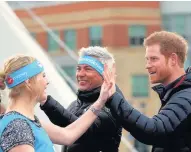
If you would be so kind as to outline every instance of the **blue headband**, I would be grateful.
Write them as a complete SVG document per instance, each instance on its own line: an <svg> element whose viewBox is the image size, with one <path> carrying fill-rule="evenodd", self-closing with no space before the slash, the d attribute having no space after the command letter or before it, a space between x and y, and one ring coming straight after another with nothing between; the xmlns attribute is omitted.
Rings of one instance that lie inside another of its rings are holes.
<svg viewBox="0 0 191 152"><path fill-rule="evenodd" d="M12 88L34 76L44 71L44 69L41 63L36 60L31 63L23 67L12 73L7 76L6 81L6 85L9 87L7 88Z"/></svg>
<svg viewBox="0 0 191 152"><path fill-rule="evenodd" d="M103 65L100 61L93 57L89 56L84 56L80 58L78 64L86 64L92 67L93 68L102 76L104 69L104 63Z"/></svg>

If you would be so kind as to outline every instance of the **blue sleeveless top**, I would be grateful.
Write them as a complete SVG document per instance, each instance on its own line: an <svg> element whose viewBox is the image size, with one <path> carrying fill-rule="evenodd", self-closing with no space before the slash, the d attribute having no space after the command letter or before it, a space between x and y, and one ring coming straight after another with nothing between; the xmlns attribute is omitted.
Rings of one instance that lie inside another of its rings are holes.
<svg viewBox="0 0 191 152"><path fill-rule="evenodd" d="M16 112L10 112L0 117L0 152L6 152L10 150L12 148L18 145L28 144L34 147L35 152L55 152L53 145L45 130L39 125L33 121L29 119L21 114Z"/></svg>

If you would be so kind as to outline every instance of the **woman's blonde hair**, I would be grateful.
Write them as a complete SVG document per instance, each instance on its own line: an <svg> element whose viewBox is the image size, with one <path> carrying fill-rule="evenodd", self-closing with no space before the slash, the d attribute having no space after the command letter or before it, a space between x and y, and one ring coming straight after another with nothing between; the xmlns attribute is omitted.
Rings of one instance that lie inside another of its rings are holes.
<svg viewBox="0 0 191 152"><path fill-rule="evenodd" d="M3 90L7 87L6 86L5 81L7 76L17 70L33 62L35 59L34 57L23 55L18 55L14 56L8 59L4 64L3 70L4 71L0 72L0 89ZM22 90L27 88L28 86L24 82L10 89L9 96L11 98L17 97L19 94L20 96L20 94ZM35 81L36 76L35 78L35 76L30 79L33 81Z"/></svg>

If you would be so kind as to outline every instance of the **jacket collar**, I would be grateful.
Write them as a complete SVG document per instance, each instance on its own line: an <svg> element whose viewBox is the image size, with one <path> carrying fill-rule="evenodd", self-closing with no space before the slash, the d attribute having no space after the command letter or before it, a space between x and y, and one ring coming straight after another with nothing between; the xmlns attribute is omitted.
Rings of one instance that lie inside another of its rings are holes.
<svg viewBox="0 0 191 152"><path fill-rule="evenodd" d="M182 88L186 88L191 87L191 72L189 72L185 74L178 78L174 81L166 86L165 86L161 84L157 85L151 88L156 92L157 92L161 100L162 100L165 95L167 92L167 91L171 89L174 90L181 87Z"/></svg>
<svg viewBox="0 0 191 152"><path fill-rule="evenodd" d="M100 94L101 87L97 87L99 88L95 88L91 90L87 91L82 91L78 90L77 97L78 95L78 99L82 102L87 102L91 103L95 102L98 98Z"/></svg>

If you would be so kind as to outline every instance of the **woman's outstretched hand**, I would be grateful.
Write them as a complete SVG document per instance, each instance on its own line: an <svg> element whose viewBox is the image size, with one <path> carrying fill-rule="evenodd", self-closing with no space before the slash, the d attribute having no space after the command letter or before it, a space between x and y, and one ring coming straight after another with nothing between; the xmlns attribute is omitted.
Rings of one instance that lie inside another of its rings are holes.
<svg viewBox="0 0 191 152"><path fill-rule="evenodd" d="M104 74L103 72L104 81L101 87L101 90L99 98L99 102L101 102L102 104L106 104L105 103L108 99L109 98L114 94L116 90L115 87L115 66L113 65L112 69L109 69L107 64L105 64L104 67Z"/></svg>

